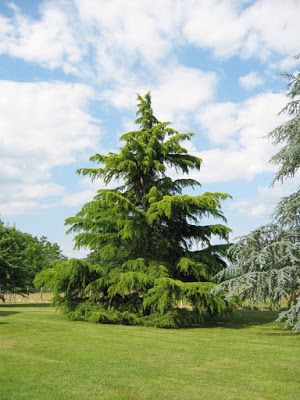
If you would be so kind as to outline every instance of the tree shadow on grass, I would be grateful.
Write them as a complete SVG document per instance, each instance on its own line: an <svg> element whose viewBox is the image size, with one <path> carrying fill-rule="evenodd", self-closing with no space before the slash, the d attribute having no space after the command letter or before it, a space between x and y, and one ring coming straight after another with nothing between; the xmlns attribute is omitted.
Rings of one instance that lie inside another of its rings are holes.
<svg viewBox="0 0 300 400"><path fill-rule="evenodd" d="M8 311L4 310L6 311L1 310L0 313L0 317L3 317L12 315L20 313L20 311Z"/></svg>
<svg viewBox="0 0 300 400"><path fill-rule="evenodd" d="M288 336L295 336L300 337L300 333L289 330L282 329L280 332L267 332L259 333L260 336L279 336L283 337Z"/></svg>
<svg viewBox="0 0 300 400"><path fill-rule="evenodd" d="M208 321L201 326L211 328L221 327L219 328L241 329L251 326L263 325L273 323L277 319L279 312L277 311L271 311L249 310L238 310L225 317L212 320L213 321Z"/></svg>
<svg viewBox="0 0 300 400"><path fill-rule="evenodd" d="M49 307L54 306L50 303L3 303L1 304L0 302L0 308L25 308L36 307L40 308L41 307L46 308L44 307Z"/></svg>
<svg viewBox="0 0 300 400"><path fill-rule="evenodd" d="M24 311L20 310L16 309L25 308L23 309L30 308L40 308L51 307L51 303L20 303L22 304L16 303L2 303L4 304L0 304L0 317L4 317L16 314L22 313ZM1 321L0 324L7 323L8 322Z"/></svg>

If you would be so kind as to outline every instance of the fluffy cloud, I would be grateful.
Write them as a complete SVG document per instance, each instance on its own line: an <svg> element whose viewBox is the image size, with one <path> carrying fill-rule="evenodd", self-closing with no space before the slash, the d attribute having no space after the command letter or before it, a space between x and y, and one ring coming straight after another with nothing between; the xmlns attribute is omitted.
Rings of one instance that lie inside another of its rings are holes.
<svg viewBox="0 0 300 400"><path fill-rule="evenodd" d="M76 192L70 193L66 193L62 196L61 200L61 204L68 207L78 207L92 200L95 195L99 189L113 189L122 185L124 183L119 180L112 179L111 183L105 184L102 178L98 178L94 180L92 180L87 176L80 179L79 184L79 188Z"/></svg>
<svg viewBox="0 0 300 400"><path fill-rule="evenodd" d="M184 5L179 1L166 0L157 2L154 7L152 0L136 0L125 3L121 0L106 1L92 0L87 1L75 0L76 5L81 23L88 27L92 28L94 35L98 33L100 40L97 37L91 40L96 49L99 60L105 72L105 63L104 56L109 59L116 58L119 62L117 66L119 70L120 64L133 64L141 61L145 64L153 65L153 63L165 57L171 49L174 44L180 40L177 29L184 14Z"/></svg>
<svg viewBox="0 0 300 400"><path fill-rule="evenodd" d="M138 77L145 80L151 72L155 74L155 68L174 63L177 59L175 50L190 45L203 49L209 49L218 57L229 57L237 54L243 57L257 57L273 66L279 65L286 57L297 53L299 40L298 17L300 10L300 3L296 0L259 0L252 2L241 2L234 0L195 0L187 2L182 0L165 0L157 1L154 7L152 0L136 0L125 3L121 0L49 0L39 3L39 18L31 18L23 14L16 6L12 6L13 13L11 17L0 16L0 53L38 63L48 68L61 68L67 73L77 74L103 82L115 83L134 80ZM269 17L276 14L276 18Z"/></svg>
<svg viewBox="0 0 300 400"><path fill-rule="evenodd" d="M296 54L299 50L299 40L300 36L299 27L299 22L300 4L298 0L287 0L283 2L280 0L261 0L254 3L246 9L243 16L248 26L246 40L246 55L253 56L257 52L263 59L267 59L271 55L272 51L282 54L290 55ZM277 16L272 18L269 16Z"/></svg>
<svg viewBox="0 0 300 400"><path fill-rule="evenodd" d="M193 97L190 101L190 109L197 113L196 120L199 125L198 129L203 131L211 143L210 148L204 151L198 148L192 143L185 143L189 151L203 159L203 165L200 172L192 172L191 177L204 183L227 182L239 179L246 180L251 180L258 175L267 172L274 172L274 167L268 162L276 150L272 144L270 139L266 137L267 133L284 121L286 117L277 114L286 102L286 96L280 93L265 92L250 98L242 103L214 103L202 104L202 97L193 103ZM80 192L64 196L63 204L79 205L91 198L93 192L95 194L95 186L91 187L84 181ZM166 117L169 113L176 117L176 113L183 115L179 110L164 108L164 96L159 107ZM176 102L170 93L170 103ZM103 187L102 182L96 187ZM170 171L173 177L176 172ZM194 88L197 93L197 85ZM131 124L128 128L132 129ZM126 107L127 103L123 102Z"/></svg>
<svg viewBox="0 0 300 400"><path fill-rule="evenodd" d="M99 137L99 132L94 120L87 111L89 101L93 99L93 93L88 86L80 84L52 83L25 83L6 81L0 81L0 90L2 94L0 101L0 153L2 160L2 167L0 173L0 181L3 187L1 193L1 214L6 214L34 208L41 199L62 195L63 190L61 186L51 183L51 168L69 164L95 145Z"/></svg>
<svg viewBox="0 0 300 400"><path fill-rule="evenodd" d="M239 8L236 1L219 1L197 0L188 3L187 15L183 27L183 33L189 42L198 47L213 49L214 53L219 56L229 56L235 54L239 50L244 34L245 28L239 14Z"/></svg>
<svg viewBox="0 0 300 400"><path fill-rule="evenodd" d="M271 68L284 71L293 70L297 67L299 63L299 59L295 58L295 56L291 57L290 56L285 58L279 60L279 61L270 64Z"/></svg>
<svg viewBox="0 0 300 400"><path fill-rule="evenodd" d="M86 1L78 0L50 0L39 3L39 17L35 19L25 16L19 8L14 5L11 6L13 14L11 18L1 16L0 23L0 52L32 62L36 62L48 68L61 68L65 72L90 77L93 71L93 78L97 80L100 78L102 82L124 80L132 66L152 67L165 58L168 53L181 41L176 28L181 18L183 5L178 2L174 5L171 0L160 2L155 8L150 0L134 1L126 4L121 0L106 1L90 0Z"/></svg>
<svg viewBox="0 0 300 400"><path fill-rule="evenodd" d="M96 191L91 189L83 189L81 191L69 194L65 194L61 200L61 204L70 207L76 207L81 206L89 201L91 201L94 196Z"/></svg>
<svg viewBox="0 0 300 400"><path fill-rule="evenodd" d="M177 127L182 125L186 120L188 115L194 114L202 103L206 103L213 99L218 81L217 75L212 72L204 72L198 69L185 67L180 65L175 64L157 71L158 79L154 82L135 81L134 83L130 82L125 82L119 86L113 89L106 90L102 92L102 99L116 107L131 110L134 108L136 101L136 93L145 94L149 89L151 90L154 110L160 120L172 120Z"/></svg>
<svg viewBox="0 0 300 400"><path fill-rule="evenodd" d="M230 102L224 103L212 103L201 109L197 114L196 119L201 125L204 129L211 143L216 144L224 143L229 141L233 139L238 134L239 128L238 118L239 110L239 104Z"/></svg>
<svg viewBox="0 0 300 400"><path fill-rule="evenodd" d="M282 198L287 196L295 192L299 189L300 173L298 173L291 179L289 179L282 184L277 182L274 186L264 186L258 187L257 191L257 195L255 199L250 200L240 199L233 201L230 205L230 209L242 215L254 217L258 217L267 215L270 216L273 212L275 207Z"/></svg>
<svg viewBox="0 0 300 400"><path fill-rule="evenodd" d="M248 90L250 90L262 85L264 81L263 80L263 79L258 73L254 72L250 72L250 73L246 75L239 78L239 82L242 87Z"/></svg>
<svg viewBox="0 0 300 400"><path fill-rule="evenodd" d="M299 51L299 26L298 16L300 12L300 3L296 0L287 0L283 2L279 0L263 0L247 3L234 0L213 1L209 0L196 0L188 4L188 15L184 23L183 31L188 41L199 47L211 49L216 56L227 57L239 54L245 57L259 57L266 61L274 52L283 55L295 54ZM272 14L275 18L269 18Z"/></svg>
<svg viewBox="0 0 300 400"><path fill-rule="evenodd" d="M162 71L158 83L152 90L154 109L157 109L157 113L162 120L171 120L178 119L178 115L183 117L187 114L193 114L198 109L200 105L213 99L218 80L217 75L211 72L204 72L198 69L179 66L173 66Z"/></svg>
<svg viewBox="0 0 300 400"><path fill-rule="evenodd" d="M299 36L298 19L300 4L298 0L264 0L240 2L235 0L193 0L189 2L181 0L163 0L155 2L148 0L134 0L126 3L121 0L48 0L40 2L38 18L28 17L14 5L10 16L0 16L0 54L6 54L53 69L61 68L65 73L75 74L85 79L100 89L100 99L124 110L134 110L135 94L152 90L153 102L159 118L172 120L179 129L191 119L204 129L212 148L205 151L193 150L204 159L202 171L197 177L203 182L227 181L240 178L251 179L258 174L272 169L268 161L274 150L269 140L263 136L282 121L277 114L287 100L281 94L264 93L241 103L213 103L218 78L217 74L181 65L178 60L179 50L191 45L200 49L209 49L216 57L229 57L234 55L259 58L275 69L293 65L288 57L298 51ZM0 82L0 133L2 165L0 179L6 189L2 191L2 213L11 213L15 210L35 209L45 197L41 197L41 193L51 193L54 197L62 196L61 188L51 183L51 169L55 166L71 163L84 151L94 146L97 139L98 131L86 107L93 94L88 86L80 84ZM62 202L76 205L90 196L91 188L83 188L83 194L64 194ZM241 84L253 87L258 81L249 75L241 78ZM22 194L24 201L17 200L16 193ZM34 200L29 193L37 193Z"/></svg>
<svg viewBox="0 0 300 400"><path fill-rule="evenodd" d="M195 151L203 160L203 166L201 171L195 177L202 182L223 182L238 179L243 179L250 180L261 173L274 170L273 166L269 164L269 160L274 152L274 147L269 139L266 137L267 133L284 121L285 117L277 114L286 102L286 98L283 94L277 93L266 92L253 97L240 104L228 103L211 104L199 112L198 119L199 123L206 128L206 133L211 142L217 146L203 152Z"/></svg>
<svg viewBox="0 0 300 400"><path fill-rule="evenodd" d="M64 1L59 4L50 1L41 3L40 8L40 19L35 20L23 15L20 9L12 3L11 7L14 14L12 18L1 17L0 22L0 53L5 53L11 56L21 58L30 62L35 62L50 69L61 68L68 73L83 73L81 66L83 59L86 54L86 48L80 39L78 32L80 26L76 27L72 26L72 15L74 10L70 8L71 3Z"/></svg>
<svg viewBox="0 0 300 400"><path fill-rule="evenodd" d="M72 240L72 236L70 235L67 237L60 241L60 247L62 248L63 254L69 258L75 258L79 259L87 257L87 256L90 252L90 251L84 248L79 249L81 250L74 249L74 243Z"/></svg>
<svg viewBox="0 0 300 400"><path fill-rule="evenodd" d="M41 183L37 182L29 183L28 184L24 178L24 182L19 182L1 183L1 189L0 198L1 206L0 210L2 215L12 215L21 214L28 211L33 212L43 208L51 207L52 203L50 202L63 195L64 191L64 186L49 182L45 182ZM46 199L46 203L42 202Z"/></svg>

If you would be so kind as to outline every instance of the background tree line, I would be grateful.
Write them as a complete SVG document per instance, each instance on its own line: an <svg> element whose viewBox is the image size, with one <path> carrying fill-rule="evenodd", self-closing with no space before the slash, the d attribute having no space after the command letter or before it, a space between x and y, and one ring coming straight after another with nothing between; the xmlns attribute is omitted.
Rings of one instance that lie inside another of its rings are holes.
<svg viewBox="0 0 300 400"><path fill-rule="evenodd" d="M5 225L0 219L0 295L3 299L4 293L11 292L18 294L25 294L30 292L34 287L33 281L36 274L42 270L50 267L52 262L56 260L65 258L58 244L49 242L45 236L39 238L27 233L22 232L14 226Z"/></svg>

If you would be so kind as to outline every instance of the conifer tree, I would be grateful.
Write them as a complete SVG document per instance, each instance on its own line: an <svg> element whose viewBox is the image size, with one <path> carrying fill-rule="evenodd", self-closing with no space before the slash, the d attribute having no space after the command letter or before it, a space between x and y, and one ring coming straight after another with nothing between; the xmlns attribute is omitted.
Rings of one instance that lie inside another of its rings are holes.
<svg viewBox="0 0 300 400"><path fill-rule="evenodd" d="M221 201L229 198L228 194L207 192L197 196L184 193L184 188L200 186L198 182L190 178L172 179L167 173L169 167L187 176L190 171L200 169L201 159L188 153L181 143L191 139L192 133L181 133L172 128L169 123L160 121L154 116L149 92L144 97L138 96L137 124L138 130L126 133L121 138L124 144L117 153L95 154L90 160L100 165L93 168L80 169L79 173L95 180L100 177L106 184L118 179L122 184L114 189L100 189L92 201L84 205L77 215L66 220L66 224L70 226L69 232L75 233L76 248L87 247L91 252L82 270L82 284L73 285L74 267L66 267L66 262L61 262L51 271L45 272L37 278L37 284L50 286L56 294L56 299L75 317L99 322L146 323L167 327L196 324L205 317L221 313L229 308L222 294L215 295L210 292L213 287L212 278L225 264L223 257L226 245L212 245L211 240L214 235L226 241L230 230L225 225L218 223L207 225L200 225L201 217L211 217L226 221L221 209ZM178 309L180 302L188 303L191 309ZM192 250L196 243L200 249ZM61 276L61 268L66 268ZM74 286L74 291L66 289ZM68 268L73 271L68 275Z"/></svg>
<svg viewBox="0 0 300 400"><path fill-rule="evenodd" d="M224 280L214 292L228 290L228 298L234 295L239 295L244 299L249 299L254 303L261 301L267 301L279 306L284 297L288 302L288 309L280 314L278 321L285 321L287 327L291 327L296 331L300 331L300 187L296 192L289 196L283 198L276 207L273 223L259 228L249 234L244 236L229 249L229 256L232 261L231 265L216 275L220 281ZM270 161L280 166L274 180L282 182L287 178L292 178L300 167L300 72L293 74L283 74L288 80L288 96L290 100L281 112L287 113L291 118L271 132L269 136L275 144L282 145L280 149Z"/></svg>

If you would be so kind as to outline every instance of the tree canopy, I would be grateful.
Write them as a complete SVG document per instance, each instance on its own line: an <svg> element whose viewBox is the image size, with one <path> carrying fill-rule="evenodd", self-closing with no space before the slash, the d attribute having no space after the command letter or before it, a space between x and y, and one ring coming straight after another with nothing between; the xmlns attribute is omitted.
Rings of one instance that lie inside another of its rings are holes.
<svg viewBox="0 0 300 400"><path fill-rule="evenodd" d="M22 232L15 227L6 225L0 220L0 294L7 292L13 292L22 294L27 293L34 287L33 281L36 274L45 268L49 268L52 262L63 257L61 250L57 244L50 243L46 237L37 238L27 233Z"/></svg>
<svg viewBox="0 0 300 400"><path fill-rule="evenodd" d="M75 318L87 319L97 322L147 323L162 326L176 326L196 324L205 317L221 313L229 308L222 292L216 295L210 291L215 286L211 278L225 266L224 255L227 244L214 245L210 242L215 236L227 242L230 229L219 221L226 221L221 209L221 202L230 196L225 193L206 192L200 195L190 195L187 190L199 186L198 182L187 177L172 179L169 174L171 168L184 176L193 170L200 170L202 160L189 153L182 143L191 139L192 133L181 133L172 128L169 122L161 122L155 117L151 104L151 97L149 93L143 97L138 95L137 116L136 123L139 129L124 134L121 138L123 145L117 153L111 152L106 155L96 154L89 159L99 165L95 167L79 169L79 173L95 180L100 179L106 184L119 180L119 186L114 189L99 189L93 200L84 205L78 214L66 220L70 232L75 233L75 244L77 248L86 248L91 250L87 260L74 260L57 263L55 267L38 275L35 283L52 287L57 302ZM201 225L202 217L211 217L217 219L216 223ZM180 302L188 304L189 308L179 309Z"/></svg>

